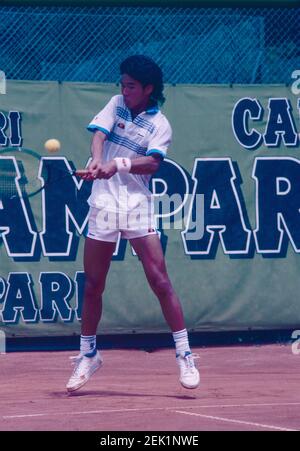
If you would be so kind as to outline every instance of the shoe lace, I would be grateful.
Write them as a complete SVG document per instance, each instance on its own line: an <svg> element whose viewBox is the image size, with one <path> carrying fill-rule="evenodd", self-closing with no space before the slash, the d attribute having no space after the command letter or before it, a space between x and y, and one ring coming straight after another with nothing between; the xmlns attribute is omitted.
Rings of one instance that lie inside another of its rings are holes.
<svg viewBox="0 0 300 451"><path fill-rule="evenodd" d="M77 354L79 355L74 356L70 356L69 359L72 360L72 365L74 365L79 361L82 359L83 355L82 353Z"/></svg>
<svg viewBox="0 0 300 451"><path fill-rule="evenodd" d="M80 364L83 359L84 355L80 353L76 356L72 356L68 358L71 360L72 360L72 364L74 367L73 374L72 374L73 376L78 375Z"/></svg>
<svg viewBox="0 0 300 451"><path fill-rule="evenodd" d="M193 375L195 368L194 362L194 358L193 354L187 354L189 355L184 355L182 360L184 363L185 367L184 372L187 373L192 373Z"/></svg>

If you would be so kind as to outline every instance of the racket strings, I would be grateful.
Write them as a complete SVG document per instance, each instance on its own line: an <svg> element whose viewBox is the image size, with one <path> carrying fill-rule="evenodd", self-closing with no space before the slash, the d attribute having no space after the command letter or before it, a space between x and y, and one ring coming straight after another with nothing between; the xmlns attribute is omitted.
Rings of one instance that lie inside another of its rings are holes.
<svg viewBox="0 0 300 451"><path fill-rule="evenodd" d="M67 177L74 176L78 177L75 169L69 169L56 162L47 159L41 160L41 156L35 152L28 149L14 148L0 150L0 200L30 197L51 186L55 187L59 182ZM78 187L74 184L76 199L78 195Z"/></svg>
<svg viewBox="0 0 300 451"><path fill-rule="evenodd" d="M16 169L12 167L11 162L4 160L1 165L0 176L0 196L5 199L13 197L18 196L19 191L18 190L18 186L22 193L24 190L24 186L27 182L27 178L25 176L24 171L19 174L17 173ZM18 177L18 185L16 181Z"/></svg>
<svg viewBox="0 0 300 451"><path fill-rule="evenodd" d="M39 168L40 158L33 158L33 155L18 151L16 152L11 152L11 156L5 156L4 158L0 158L0 199L13 199L17 197L28 197L42 189L42 184L43 180L47 180L48 175L46 167L39 175Z"/></svg>

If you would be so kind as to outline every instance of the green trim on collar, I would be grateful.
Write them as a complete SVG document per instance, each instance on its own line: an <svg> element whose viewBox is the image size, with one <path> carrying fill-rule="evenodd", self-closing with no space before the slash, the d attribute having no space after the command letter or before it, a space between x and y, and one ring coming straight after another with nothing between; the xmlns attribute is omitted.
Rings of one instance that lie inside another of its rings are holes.
<svg viewBox="0 0 300 451"><path fill-rule="evenodd" d="M158 106L151 106L153 107L149 107L146 111L147 114L155 114L159 112L159 110Z"/></svg>

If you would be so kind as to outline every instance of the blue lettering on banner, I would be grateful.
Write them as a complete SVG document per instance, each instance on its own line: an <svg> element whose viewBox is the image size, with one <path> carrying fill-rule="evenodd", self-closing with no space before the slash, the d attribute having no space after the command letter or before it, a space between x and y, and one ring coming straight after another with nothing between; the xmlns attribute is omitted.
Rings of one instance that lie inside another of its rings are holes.
<svg viewBox="0 0 300 451"><path fill-rule="evenodd" d="M2 321L5 323L17 324L21 316L23 322L28 323L32 323L37 322L38 316L38 312L33 289L33 283L30 274L26 273L13 273L13 272L8 275L6 292L2 312L1 310Z"/></svg>
<svg viewBox="0 0 300 451"><path fill-rule="evenodd" d="M68 322L73 320L73 311L69 304L69 302L73 295L73 285L71 279L66 274L57 272L42 272L39 279L41 296L41 300L40 319L44 322L56 322L58 315L61 321Z"/></svg>
<svg viewBox="0 0 300 451"><path fill-rule="evenodd" d="M8 123L8 121L4 113L0 112L0 146L7 146L8 144L8 138L5 133Z"/></svg>
<svg viewBox="0 0 300 451"><path fill-rule="evenodd" d="M262 120L263 113L263 109L258 100L249 98L243 98L238 101L234 107L232 115L232 128L235 136L238 142L245 148L253 150L257 148L261 144L262 140L262 136L255 128L249 129L249 120L258 121Z"/></svg>
<svg viewBox="0 0 300 451"><path fill-rule="evenodd" d="M1 166L5 164L3 171L9 170L12 173L16 175L15 182L15 189L11 194L14 198L13 203L5 198L0 199L0 231L7 253L11 257L34 257L35 253L35 248L37 237L37 232L34 231L33 216L30 207L29 202L24 200L21 196L22 190L20 183L21 176L19 168L15 158L4 157L6 158L0 158L0 172L2 171Z"/></svg>
<svg viewBox="0 0 300 451"><path fill-rule="evenodd" d="M10 133L10 145L13 146L22 146L21 122L21 114L17 111L10 111L9 113Z"/></svg>
<svg viewBox="0 0 300 451"><path fill-rule="evenodd" d="M264 134L257 131L254 127L250 125L250 120L258 122L262 122L264 118L264 111L258 100L245 97L239 100L234 106L232 114L232 129L236 139L242 147L251 150L257 149L263 142L266 147L278 147L282 144L287 147L299 147L299 138L292 114L293 110L290 101L286 98L270 98L268 104L269 111Z"/></svg>
<svg viewBox="0 0 300 451"><path fill-rule="evenodd" d="M300 253L300 161L294 158L289 157L283 158L278 157L268 158L259 157L255 159L254 167L252 176L256 182L256 228L254 231L257 252L269 256L286 256L288 241L290 241L295 252Z"/></svg>
<svg viewBox="0 0 300 451"><path fill-rule="evenodd" d="M6 284L5 280L1 277L0 278L0 303L3 302L6 288Z"/></svg>
<svg viewBox="0 0 300 451"><path fill-rule="evenodd" d="M264 135L264 142L266 146L271 147L279 147L282 140L286 147L294 147L298 145L298 135L293 120L292 111L292 107L289 100L285 98L273 98L269 100L268 108L269 110L269 116L267 120L267 126L266 131Z"/></svg>
<svg viewBox="0 0 300 451"><path fill-rule="evenodd" d="M186 240L187 234L190 230L189 222L186 229L182 234L186 254L200 258L214 258L219 240L224 253L230 255L248 254L250 249L251 230L249 224L248 218L246 217L242 207L243 199L238 189L238 178L230 158L211 159L201 158L197 158L194 163L193 178L195 183L191 208L195 208L194 203L197 194L204 194L204 217L205 231L202 238L198 240ZM198 213L190 214L190 218Z"/></svg>
<svg viewBox="0 0 300 451"><path fill-rule="evenodd" d="M0 146L22 146L22 142L21 123L22 117L20 112L16 111L10 111L7 116L2 112L0 112ZM7 129L9 129L9 134L8 136Z"/></svg>
<svg viewBox="0 0 300 451"><path fill-rule="evenodd" d="M18 324L20 317L24 323L28 323L43 322L41 323L57 322L58 318L63 323L73 322L75 314L77 320L81 320L81 314L83 298L84 283L85 277L83 272L78 271L75 275L74 281L66 274L59 272L41 272L39 278L39 289L40 307L38 310L33 285L31 274L24 272L16 273L9 273L7 282L0 276L0 303L2 303L2 309L0 312L0 318L3 324ZM71 305L71 301L74 296L75 293L75 305Z"/></svg>

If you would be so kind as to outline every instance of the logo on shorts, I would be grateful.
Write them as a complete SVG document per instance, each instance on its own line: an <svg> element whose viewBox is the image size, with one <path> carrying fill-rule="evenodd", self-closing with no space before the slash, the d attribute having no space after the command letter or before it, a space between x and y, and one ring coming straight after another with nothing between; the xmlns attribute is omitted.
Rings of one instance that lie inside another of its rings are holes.
<svg viewBox="0 0 300 451"><path fill-rule="evenodd" d="M123 123L118 123L117 126L122 129L124 129L125 128L125 124Z"/></svg>

